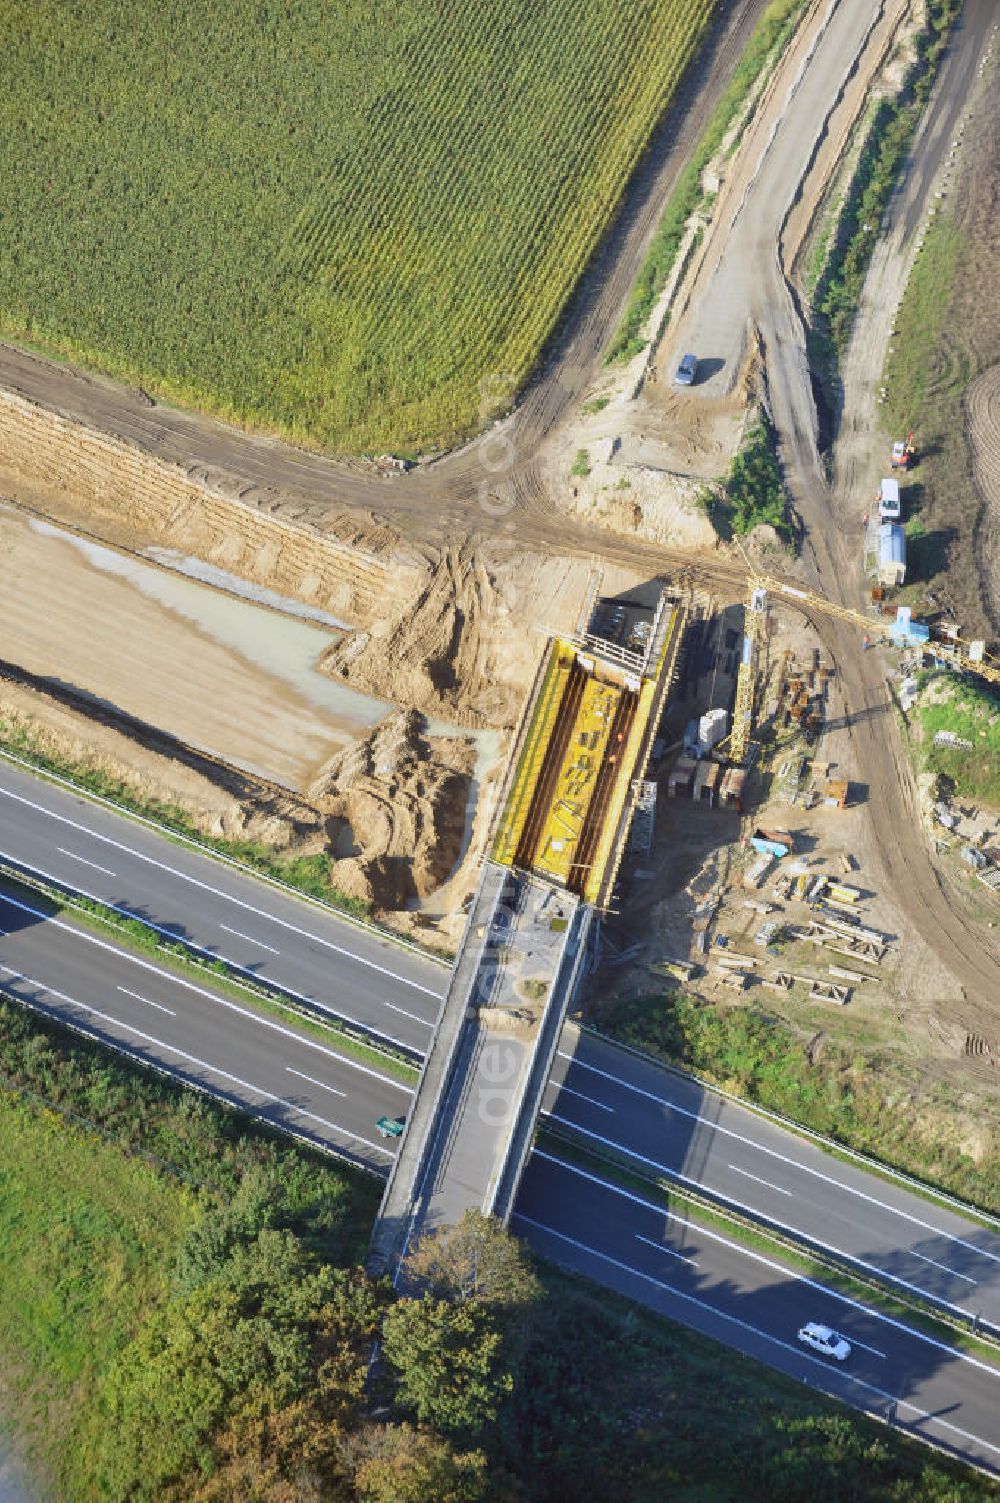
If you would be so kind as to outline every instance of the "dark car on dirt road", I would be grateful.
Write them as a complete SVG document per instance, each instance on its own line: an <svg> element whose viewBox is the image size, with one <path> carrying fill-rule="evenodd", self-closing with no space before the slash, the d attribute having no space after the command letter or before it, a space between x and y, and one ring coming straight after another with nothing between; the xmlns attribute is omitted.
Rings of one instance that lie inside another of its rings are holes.
<svg viewBox="0 0 1000 1503"><path fill-rule="evenodd" d="M683 356L675 374L674 380L675 384L686 386L693 384L697 370L697 357L689 353Z"/></svg>

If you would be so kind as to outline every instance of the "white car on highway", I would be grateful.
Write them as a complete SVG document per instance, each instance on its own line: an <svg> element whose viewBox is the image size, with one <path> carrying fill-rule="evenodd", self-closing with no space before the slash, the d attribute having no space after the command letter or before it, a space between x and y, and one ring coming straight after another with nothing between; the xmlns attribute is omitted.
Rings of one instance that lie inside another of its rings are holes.
<svg viewBox="0 0 1000 1503"><path fill-rule="evenodd" d="M821 1353L842 1362L850 1355L851 1347L845 1338L828 1326L814 1322L809 1322L797 1331L798 1340L804 1344Z"/></svg>

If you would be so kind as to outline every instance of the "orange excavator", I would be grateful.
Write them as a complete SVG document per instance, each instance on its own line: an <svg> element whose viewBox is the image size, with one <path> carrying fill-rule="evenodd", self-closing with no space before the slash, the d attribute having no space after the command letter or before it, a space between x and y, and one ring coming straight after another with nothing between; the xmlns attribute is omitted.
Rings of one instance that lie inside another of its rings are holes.
<svg viewBox="0 0 1000 1503"><path fill-rule="evenodd" d="M913 432L907 435L906 441L897 441L892 445L891 464L892 468L897 469L907 470L914 466L916 459L916 452Z"/></svg>

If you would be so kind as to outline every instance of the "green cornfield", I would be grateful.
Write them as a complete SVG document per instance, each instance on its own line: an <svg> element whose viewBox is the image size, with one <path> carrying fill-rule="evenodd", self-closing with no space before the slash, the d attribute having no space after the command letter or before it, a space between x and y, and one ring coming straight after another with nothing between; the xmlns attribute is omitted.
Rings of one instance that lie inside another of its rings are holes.
<svg viewBox="0 0 1000 1503"><path fill-rule="evenodd" d="M449 444L509 402L533 366L719 0L336 0L2 0L5 84L0 94L0 326L8 335L144 386L164 397L311 445L343 451L426 449Z"/></svg>

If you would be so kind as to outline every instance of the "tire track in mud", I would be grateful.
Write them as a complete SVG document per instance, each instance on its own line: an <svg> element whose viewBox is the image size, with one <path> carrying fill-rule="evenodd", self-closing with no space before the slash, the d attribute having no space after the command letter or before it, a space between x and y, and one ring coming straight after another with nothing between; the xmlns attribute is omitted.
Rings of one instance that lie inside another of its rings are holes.
<svg viewBox="0 0 1000 1503"><path fill-rule="evenodd" d="M839 670L857 766L868 779L867 809L881 857L884 877L900 898L917 932L962 987L962 1003L952 1004L969 1032L995 1033L1000 1002L1000 950L982 928L969 923L962 910L961 895L951 891L947 873L937 864L920 812L916 786L883 673L875 656L862 652L856 629L815 611L810 618ZM768 391L777 395L775 410L787 482L795 505L807 528L807 548L813 579L821 594L853 608L864 608L863 589L858 573L854 530L837 525L844 510L843 477L849 470L837 450L857 443L857 435L872 428L867 379L847 380L850 364L845 364L844 406L833 457L839 481L831 489L823 473L810 424L799 417L805 396L796 356L798 343L784 328L781 337L766 338ZM945 60L929 109L943 103L945 117L960 114L967 94L963 87L984 47L995 16L990 0L968 0L962 25ZM923 137L926 150L915 149L906 179L894 197L886 237L914 235L926 215L951 124L939 119ZM863 377L871 370L882 371L888 334L884 319L877 327L856 326L855 341L869 350ZM784 299L776 287L775 313L788 314Z"/></svg>
<svg viewBox="0 0 1000 1503"><path fill-rule="evenodd" d="M963 398L966 433L969 445L973 477L980 503L980 509L974 532L974 548L983 603L993 630L1000 633L1000 364L996 364L981 374L968 388Z"/></svg>

